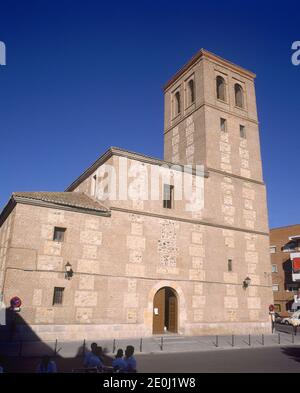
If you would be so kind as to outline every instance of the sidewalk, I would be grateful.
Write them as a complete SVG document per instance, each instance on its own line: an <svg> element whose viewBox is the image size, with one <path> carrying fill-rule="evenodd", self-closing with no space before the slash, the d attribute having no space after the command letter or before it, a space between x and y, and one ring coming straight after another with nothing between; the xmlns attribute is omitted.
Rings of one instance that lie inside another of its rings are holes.
<svg viewBox="0 0 300 393"><path fill-rule="evenodd" d="M148 354L155 353L189 352L210 351L217 351L229 349L253 348L264 347L283 346L300 345L300 336L293 336L289 334L281 332L268 335L251 335L250 337L245 335L233 336L193 336L193 337L169 335L146 338L141 341L136 339L118 340L115 344L116 349L121 348L126 348L127 345L134 345L136 353ZM109 343L102 342L103 348L106 347L111 355L114 347Z"/></svg>
<svg viewBox="0 0 300 393"><path fill-rule="evenodd" d="M283 332L266 335L254 335L248 336L244 335L234 336L195 336L191 337L175 335L156 336L139 339L135 338L131 339L109 340L96 340L97 344L101 346L109 356L113 356L119 347L125 349L127 345L134 345L136 354L166 353L179 352L217 351L229 349L251 348L300 345L300 335L295 336ZM39 356L46 354L53 356L57 355L64 358L78 357L83 356L84 350L89 350L91 341L71 341L67 342L12 342L0 343L0 353L10 357L28 357Z"/></svg>

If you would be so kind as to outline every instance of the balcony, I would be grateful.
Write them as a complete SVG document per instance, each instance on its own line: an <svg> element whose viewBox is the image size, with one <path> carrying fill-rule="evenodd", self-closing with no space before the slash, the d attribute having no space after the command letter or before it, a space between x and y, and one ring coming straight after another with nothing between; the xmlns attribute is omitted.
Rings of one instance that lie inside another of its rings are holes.
<svg viewBox="0 0 300 393"><path fill-rule="evenodd" d="M300 281L300 253L298 252L292 252L294 253L290 253L290 259L292 262L292 280L295 282Z"/></svg>
<svg viewBox="0 0 300 393"><path fill-rule="evenodd" d="M298 273L292 273L292 279L294 282L299 281L300 281L300 272Z"/></svg>
<svg viewBox="0 0 300 393"><path fill-rule="evenodd" d="M298 247L289 247L283 246L281 250L282 250L282 252L290 253L293 252L298 252L300 251L300 247L296 246Z"/></svg>
<svg viewBox="0 0 300 393"><path fill-rule="evenodd" d="M297 235L289 237L289 241L280 249L284 252L299 252L300 250L300 236Z"/></svg>
<svg viewBox="0 0 300 393"><path fill-rule="evenodd" d="M300 298L298 294L296 295L294 295L294 303L297 303L295 304L300 305Z"/></svg>

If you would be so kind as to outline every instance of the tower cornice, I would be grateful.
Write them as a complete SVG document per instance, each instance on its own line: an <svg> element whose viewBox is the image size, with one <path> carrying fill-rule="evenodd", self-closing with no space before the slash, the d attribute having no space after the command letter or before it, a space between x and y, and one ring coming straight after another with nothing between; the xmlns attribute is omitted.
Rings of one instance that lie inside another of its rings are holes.
<svg viewBox="0 0 300 393"><path fill-rule="evenodd" d="M225 67L229 68L233 71L239 73L239 74L252 80L256 77L256 74L244 68L218 56L211 52L202 48L167 82L163 87L164 92L171 86L172 86L175 81L186 72L195 64L202 59L207 59L215 62Z"/></svg>

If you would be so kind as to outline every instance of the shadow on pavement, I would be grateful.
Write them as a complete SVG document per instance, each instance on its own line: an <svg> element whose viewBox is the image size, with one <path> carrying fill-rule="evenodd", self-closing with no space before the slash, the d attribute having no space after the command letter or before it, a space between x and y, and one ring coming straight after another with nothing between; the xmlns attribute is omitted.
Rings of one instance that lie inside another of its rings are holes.
<svg viewBox="0 0 300 393"><path fill-rule="evenodd" d="M283 354L284 354L290 358L297 362L300 362L300 347L284 347L281 349Z"/></svg>
<svg viewBox="0 0 300 393"><path fill-rule="evenodd" d="M56 363L58 372L67 373L71 373L73 369L79 369L83 367L84 354L90 350L82 345L77 348L75 356L71 357L62 357L59 353L60 348L49 345L41 340L21 316L20 314L8 308L6 310L6 325L0 325L0 364L3 368L5 373L32 373L36 372L37 367L40 362L42 356L47 355ZM111 366L113 359L103 352L103 362L105 366ZM101 346L100 339L97 343Z"/></svg>

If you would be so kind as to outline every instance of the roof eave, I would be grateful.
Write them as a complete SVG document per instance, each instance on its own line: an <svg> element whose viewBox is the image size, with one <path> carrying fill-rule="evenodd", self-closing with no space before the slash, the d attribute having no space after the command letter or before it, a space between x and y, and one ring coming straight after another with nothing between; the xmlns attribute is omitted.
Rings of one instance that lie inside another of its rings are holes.
<svg viewBox="0 0 300 393"><path fill-rule="evenodd" d="M232 69L236 72L250 79L256 79L256 74L242 67L223 58L218 56L211 52L202 48L202 49L195 54L176 74L162 87L165 92L170 86L172 86L177 79L186 72L195 64L200 60L204 58L220 63L223 65Z"/></svg>
<svg viewBox="0 0 300 393"><path fill-rule="evenodd" d="M106 162L110 158L115 155L115 156L119 156L137 160L143 162L154 165L162 165L177 166L182 168L185 166L182 164L178 164L163 160L152 157L138 153L119 148L115 147L111 147L97 160L80 175L71 185L66 188L65 192L71 192L90 175L100 166ZM209 175L209 171L205 168L203 174L206 179Z"/></svg>
<svg viewBox="0 0 300 393"><path fill-rule="evenodd" d="M109 148L90 166L74 181L65 189L65 192L69 192L74 190L78 185L88 177L90 173L91 173L95 170L103 163L109 159L113 155L112 148Z"/></svg>
<svg viewBox="0 0 300 393"><path fill-rule="evenodd" d="M74 207L66 205L39 200L35 199L16 196L12 195L9 201L2 211L0 215L0 227L1 227L17 203L42 207L44 207L63 210L100 216L108 217L112 216L110 210L104 211L92 209L81 207Z"/></svg>
<svg viewBox="0 0 300 393"><path fill-rule="evenodd" d="M12 195L11 197L5 206L0 213L0 229L4 223L13 210L16 205L16 202Z"/></svg>

